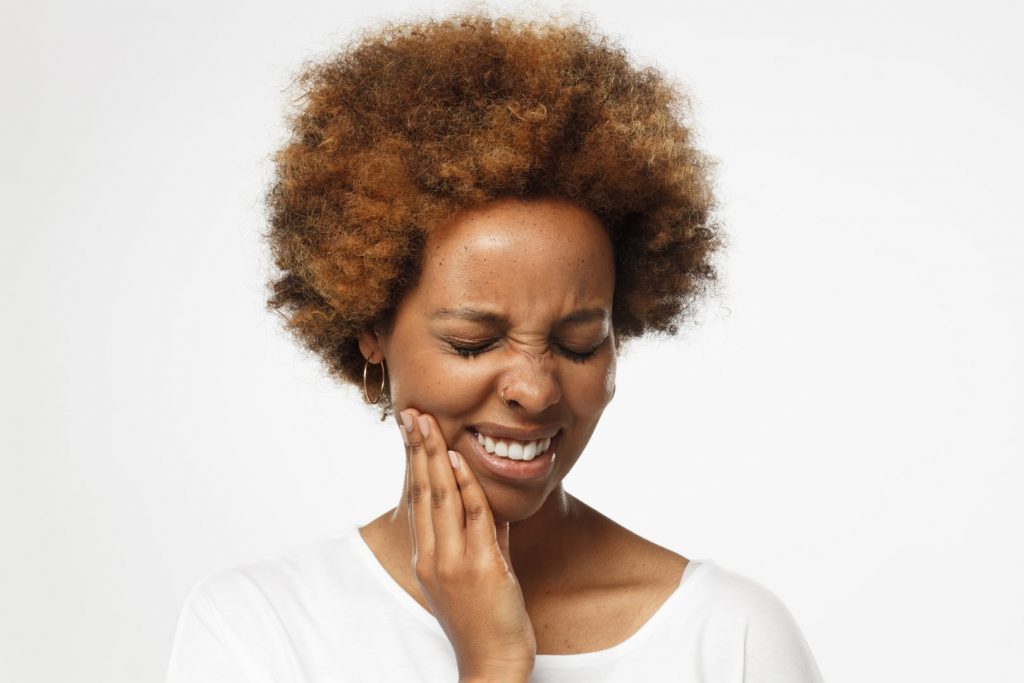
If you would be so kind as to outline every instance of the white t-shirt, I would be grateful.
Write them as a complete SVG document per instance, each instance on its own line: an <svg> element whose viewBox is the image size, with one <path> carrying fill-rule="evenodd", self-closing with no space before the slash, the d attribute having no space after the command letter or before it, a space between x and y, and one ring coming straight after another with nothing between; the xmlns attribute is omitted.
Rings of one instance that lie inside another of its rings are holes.
<svg viewBox="0 0 1024 683"><path fill-rule="evenodd" d="M394 581L376 558L355 527L340 536L291 549L260 561L211 573L195 584L184 602L171 654L167 683L259 683L422 682L455 683L459 676L453 649L436 619ZM540 683L573 682L788 683L821 683L821 677L809 647L789 611L774 594L756 582L726 570L711 561L691 560L677 589L636 633L620 644L604 650L570 655L537 654L531 680Z"/></svg>

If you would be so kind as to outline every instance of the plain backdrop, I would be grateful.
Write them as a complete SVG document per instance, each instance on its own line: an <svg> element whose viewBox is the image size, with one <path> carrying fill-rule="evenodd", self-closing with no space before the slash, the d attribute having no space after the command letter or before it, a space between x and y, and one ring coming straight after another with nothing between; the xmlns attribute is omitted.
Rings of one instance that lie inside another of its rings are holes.
<svg viewBox="0 0 1024 683"><path fill-rule="evenodd" d="M719 161L718 185L731 248L722 265L722 291L675 340L637 343L620 362L617 393L566 489L626 526L688 557L712 559L773 589L794 613L829 683L1012 681L1024 670L1024 589L1022 585L1022 303L1022 5L1014 2L630 2L502 5L516 13L585 12L643 63L657 65L691 91L700 145ZM304 60L325 55L375 20L451 11L453 3L130 1L77 3L3 0L0 22L0 227L0 372L0 679L6 683L161 681L182 600L200 576L363 525L398 502L404 461L399 437L288 338L264 307L269 261L261 238L270 153L285 137L286 86Z"/></svg>

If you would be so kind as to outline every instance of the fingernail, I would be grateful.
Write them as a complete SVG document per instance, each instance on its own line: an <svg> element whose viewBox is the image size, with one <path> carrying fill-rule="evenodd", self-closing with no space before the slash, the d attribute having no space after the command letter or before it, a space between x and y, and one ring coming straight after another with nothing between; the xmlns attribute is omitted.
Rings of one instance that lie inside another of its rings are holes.
<svg viewBox="0 0 1024 683"><path fill-rule="evenodd" d="M424 415L419 415L418 420L421 433L422 431L423 438L429 437L430 428L428 418Z"/></svg>
<svg viewBox="0 0 1024 683"><path fill-rule="evenodd" d="M408 446L410 442L409 443L408 433L406 429L400 423L399 429L402 439L405 445Z"/></svg>
<svg viewBox="0 0 1024 683"><path fill-rule="evenodd" d="M454 451L449 450L448 453L451 463L453 469L458 469L459 465L459 455Z"/></svg>
<svg viewBox="0 0 1024 683"><path fill-rule="evenodd" d="M411 433L413 426L413 420L412 415L406 412L401 412L401 419L405 427L406 431Z"/></svg>

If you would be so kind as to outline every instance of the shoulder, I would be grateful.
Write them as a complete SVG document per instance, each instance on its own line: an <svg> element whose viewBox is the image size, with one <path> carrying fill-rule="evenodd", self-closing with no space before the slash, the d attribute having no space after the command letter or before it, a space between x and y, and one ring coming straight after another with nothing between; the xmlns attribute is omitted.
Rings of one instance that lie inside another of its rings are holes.
<svg viewBox="0 0 1024 683"><path fill-rule="evenodd" d="M351 540L347 533L333 538L287 549L254 561L209 572L194 583L185 598L178 621L167 677L168 683L208 681L259 683L290 679L290 666L295 657L293 640L296 636L307 639L315 638L318 625L317 609L336 612L359 587L346 580L347 575L357 576L352 560Z"/></svg>
<svg viewBox="0 0 1024 683"><path fill-rule="evenodd" d="M760 622L785 620L789 613L781 599L771 590L756 580L728 569L711 560L694 560L691 569L692 582L690 585L691 597L698 597L702 608L723 618Z"/></svg>
<svg viewBox="0 0 1024 683"><path fill-rule="evenodd" d="M358 589L352 584L357 574L353 565L350 531L335 537L285 549L252 561L211 571L200 578L194 583L185 599L182 618L191 617L218 624L220 629L273 632L277 624L290 613L302 613L308 603L322 601L332 591L336 594L339 590Z"/></svg>
<svg viewBox="0 0 1024 683"><path fill-rule="evenodd" d="M793 615L778 595L758 581L723 567L711 560L696 561L681 586L689 605L689 612L701 625L701 629L707 636L709 646L717 653L729 653L731 666L741 661L744 673L741 679L747 683L820 683L821 676L809 646Z"/></svg>

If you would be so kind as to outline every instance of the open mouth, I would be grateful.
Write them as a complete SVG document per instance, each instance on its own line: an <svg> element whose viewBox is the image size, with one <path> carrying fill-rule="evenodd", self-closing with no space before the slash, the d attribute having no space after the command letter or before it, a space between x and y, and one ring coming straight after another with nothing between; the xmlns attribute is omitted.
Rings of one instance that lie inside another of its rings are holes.
<svg viewBox="0 0 1024 683"><path fill-rule="evenodd" d="M531 461L535 458L546 453L552 444L552 437L528 441L524 441L502 437L495 437L484 434L470 427L470 432L483 447L486 452L495 456L512 460L520 460Z"/></svg>
<svg viewBox="0 0 1024 683"><path fill-rule="evenodd" d="M510 479L538 479L544 477L552 471L556 456L555 449L560 438L561 431L552 436L528 441L495 436L482 433L474 428L468 428L471 448L476 461L480 463L491 473L500 477Z"/></svg>

